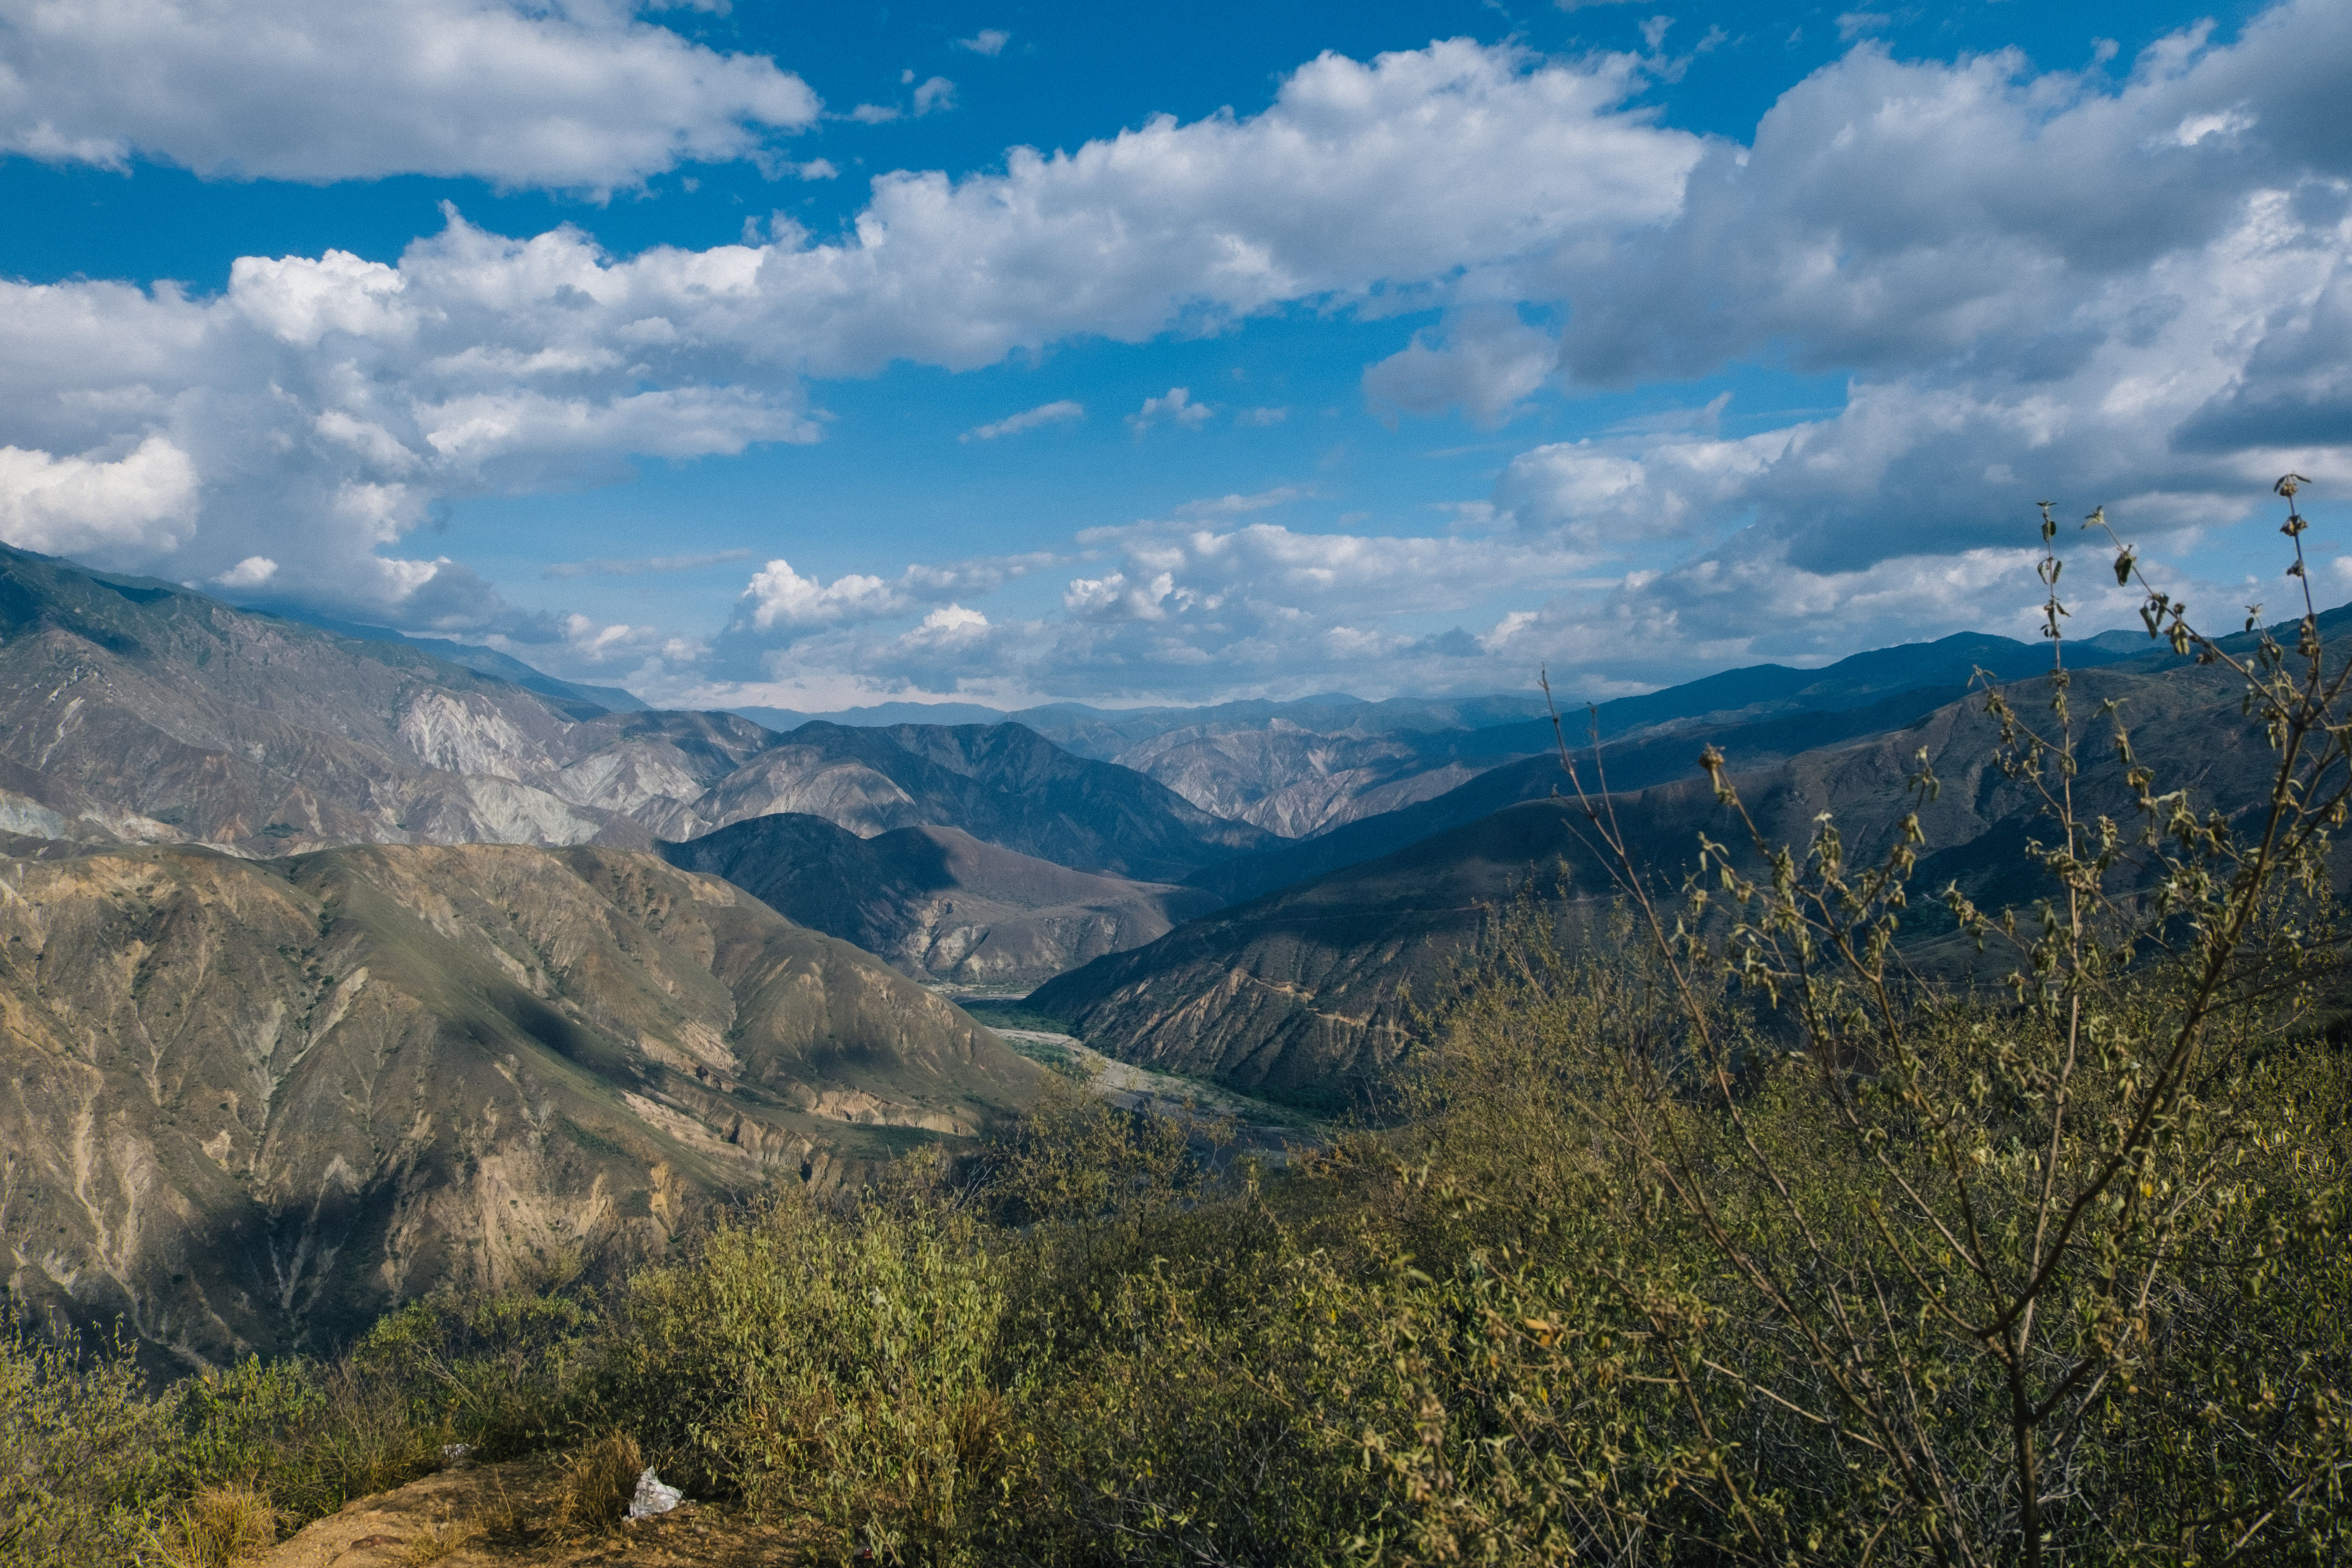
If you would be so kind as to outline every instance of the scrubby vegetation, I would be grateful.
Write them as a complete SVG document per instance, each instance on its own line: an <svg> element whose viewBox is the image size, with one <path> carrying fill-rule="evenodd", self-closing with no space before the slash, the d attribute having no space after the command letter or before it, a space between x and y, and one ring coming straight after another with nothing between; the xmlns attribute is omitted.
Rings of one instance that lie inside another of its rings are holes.
<svg viewBox="0 0 2352 1568"><path fill-rule="evenodd" d="M259 1517L290 1525L440 1464L445 1447L564 1456L572 1526L596 1528L640 1458L690 1491L813 1521L833 1557L938 1563L2093 1563L2341 1562L2352 1552L2351 1068L2331 1021L2339 989L2336 831L2352 800L2347 669L2305 619L2299 647L2209 640L2151 593L2150 632L2246 675L2249 717L2279 758L2272 796L2226 816L2147 775L2116 715L2099 715L2141 819L2115 822L2076 805L2078 719L2057 671L2038 721L1996 692L2005 773L2045 794L2049 831L2027 851L2042 895L1997 916L1951 900L1943 948L1991 955L1997 988L1938 981L1933 949L1897 946L1918 848L1915 820L1865 859L1823 820L1808 846L1710 847L1705 882L1663 890L1628 857L1614 905L1570 928L1533 903L1508 913L1444 999L1399 1087L1402 1117L1283 1170L1210 1173L1195 1128L1114 1110L1065 1086L985 1161L903 1160L882 1187L833 1205L790 1186L713 1224L671 1259L601 1288L407 1306L335 1363L252 1363L148 1395L120 1356L75 1360L22 1339L5 1351L0 1548L26 1563L187 1562ZM1606 796L1595 791L1588 826L1615 846Z"/></svg>

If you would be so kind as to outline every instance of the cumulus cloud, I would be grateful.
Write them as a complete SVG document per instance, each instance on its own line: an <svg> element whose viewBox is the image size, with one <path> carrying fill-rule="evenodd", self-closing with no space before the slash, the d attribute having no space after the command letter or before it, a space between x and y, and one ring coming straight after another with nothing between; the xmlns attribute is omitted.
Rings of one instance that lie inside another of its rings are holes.
<svg viewBox="0 0 2352 1568"><path fill-rule="evenodd" d="M575 613L565 616L561 624L562 652L574 665L604 665L618 660L641 658L659 637L654 628L617 623L601 624L583 615Z"/></svg>
<svg viewBox="0 0 2352 1568"><path fill-rule="evenodd" d="M514 242L470 227L454 216L441 236L414 245L395 267L341 254L238 259L224 293L208 300L106 283L0 284L0 355L13 369L0 394L0 430L18 450L6 465L7 524L16 536L124 565L215 574L257 554L279 563L269 588L361 617L413 626L429 601L439 616L481 616L480 628L516 624L487 585L438 562L396 562L384 555L452 498L625 478L630 454L687 458L737 452L756 442L811 441L819 434L796 375L748 363L740 344L710 342L686 310L705 308L757 268L753 249L655 253L621 276L587 237L571 229Z"/></svg>
<svg viewBox="0 0 2352 1568"><path fill-rule="evenodd" d="M812 628L884 619L902 615L921 604L944 604L952 616L942 626L979 615L950 603L955 595L987 592L1048 562L1049 555L983 558L949 564L912 563L891 581L872 574L845 574L828 584L799 574L783 559L772 559L753 575L743 593L732 633L793 635Z"/></svg>
<svg viewBox="0 0 2352 1568"><path fill-rule="evenodd" d="M162 436L151 436L124 456L113 459L71 455L60 458L44 450L0 446L0 541L37 552L92 556L107 560L151 558L175 550L188 531L198 481L188 454Z"/></svg>
<svg viewBox="0 0 2352 1568"><path fill-rule="evenodd" d="M1044 426L1085 419L1085 409L1081 404L1067 399L1054 401L965 431L958 437L959 442L991 441Z"/></svg>
<svg viewBox="0 0 2352 1568"><path fill-rule="evenodd" d="M267 557L256 555L247 557L209 580L214 584L229 590L247 590L266 584L278 571L278 563Z"/></svg>
<svg viewBox="0 0 2352 1568"><path fill-rule="evenodd" d="M942 77L933 76L916 86L912 97L913 113L918 117L952 109L956 106L956 88L953 82Z"/></svg>
<svg viewBox="0 0 2352 1568"><path fill-rule="evenodd" d="M958 637L974 635L991 626L985 614L951 603L928 614L919 625L918 631L941 637Z"/></svg>
<svg viewBox="0 0 2352 1568"><path fill-rule="evenodd" d="M1139 435L1164 421L1183 429L1198 429L1216 413L1214 405L1192 403L1188 387L1171 387L1166 394L1147 398L1137 414L1129 416L1128 425Z"/></svg>
<svg viewBox="0 0 2352 1568"><path fill-rule="evenodd" d="M852 574L840 576L828 585L800 575L783 559L775 559L753 576L746 594L751 608L751 626L758 631L824 626L848 619L872 619L895 614L908 606L907 595L876 576Z"/></svg>
<svg viewBox="0 0 2352 1568"><path fill-rule="evenodd" d="M803 81L763 57L721 54L635 17L632 6L606 0L548 6L481 0L0 0L0 151L121 169L137 156L179 164L206 176L324 182L408 173L478 176L502 185L612 190L689 161L723 162L759 153L774 135L814 123L821 105Z"/></svg>
<svg viewBox="0 0 2352 1568"><path fill-rule="evenodd" d="M1001 54L1011 39L1012 34L1004 29L982 28L972 37L951 40L953 47L992 58Z"/></svg>
<svg viewBox="0 0 2352 1568"><path fill-rule="evenodd" d="M1680 205L1682 177L1702 151L1698 138L1655 126L1626 104L1640 84L1636 63L1622 56L1546 63L1517 50L1455 40L1361 62L1327 54L1292 74L1264 113L1180 122L1170 117L1053 155L1013 148L1002 174L897 173L879 177L850 242L773 245L729 315L738 330L795 353L817 374L866 374L898 357L963 370L1083 332L1137 342L1174 325L1232 320L1294 300L1442 289L1463 273L1668 218Z"/></svg>
<svg viewBox="0 0 2352 1568"><path fill-rule="evenodd" d="M1782 96L1747 145L1712 140L1674 176L1672 205L1466 263L1444 321L1364 376L1374 407L1500 420L1557 374L1571 391L1715 374L1768 352L1800 371L1844 373L1843 407L1727 430L1725 396L1517 453L1455 539L1415 542L1156 526L1080 536L1101 558L1068 578L1057 619L997 634L941 676L1140 697L1266 687L1513 685L1512 673L1546 660L1600 694L1765 658L1806 661L1972 626L2032 635L2032 502L2046 495L2101 502L2157 549L2210 543L2289 467L2336 489L2352 482L2352 126L2328 106L2352 66L2352 15L2299 0L2256 16L2230 45L2195 28L2147 50L2127 79L2031 71L2016 54L1902 63L1867 41ZM2207 604L2263 596L2228 576L2168 584ZM2085 587L2076 625L2127 624L2123 597ZM881 635L838 644L917 679Z"/></svg>
<svg viewBox="0 0 2352 1568"><path fill-rule="evenodd" d="M57 500L16 503L19 527L79 549L103 531L131 565L179 551L178 572L215 574L257 553L280 563L270 590L373 621L444 629L534 626L460 566L392 553L455 498L621 479L632 456L696 458L821 437L806 378L868 374L898 359L965 370L1083 333L1128 341L1310 299L1361 300L1448 287L1460 273L1670 216L1700 142L1626 109L1635 68L1614 56L1563 63L1457 40L1363 62L1326 55L1295 72L1263 114L1166 119L1051 157L1017 148L996 174L887 174L847 236L820 243L782 218L740 245L611 256L571 226L520 239L477 229L457 215L389 266L344 253L240 258L218 297L103 282L0 286L0 443L107 462L156 437L193 468L169 494L68 530ZM481 26L585 28L588 11L510 13L490 6ZM176 0L120 0L104 26L152 5L162 39L180 37ZM362 122L398 94L338 87ZM22 70L0 89L23 118L36 111ZM1186 424L1206 416L1187 393L1153 412ZM586 179L590 174L509 165L507 178ZM395 25L362 6L320 26ZM666 33L645 46L676 60L700 58ZM622 122L600 99L584 145ZM531 140L509 126L480 137L526 152ZM640 24L614 21L599 37L617 49ZM183 159L211 169L228 155L186 151ZM427 26L444 0L402 13ZM330 177L327 163L268 169Z"/></svg>
<svg viewBox="0 0 2352 1568"><path fill-rule="evenodd" d="M1466 308L1452 315L1442 337L1421 331L1405 350L1367 369L1362 383L1372 407L1430 416L1458 405L1479 425L1496 426L1552 375L1559 350L1552 337L1522 322L1514 308L1492 305Z"/></svg>
<svg viewBox="0 0 2352 1568"><path fill-rule="evenodd" d="M984 618L958 601L942 605L906 631L888 630L888 619L774 622L764 645L740 638L713 671L744 682L740 691L781 690L776 682L864 682L866 693L910 689L975 694L1017 702L1031 694L1078 690L1102 698L1192 700L1221 691L1331 689L1333 684L1390 686L1442 666L1456 683L1518 685L1525 671L1490 660L1465 626L1499 581L1533 595L1588 584L1590 559L1562 544L1512 536L1422 538L1307 533L1265 523L1233 527L1143 523L1081 533L1077 549L1096 563L1066 578L1055 616L1041 619ZM875 578L844 591L878 605ZM985 563L967 563L958 571L970 582ZM1049 564L1029 557L1023 571Z"/></svg>
<svg viewBox="0 0 2352 1568"><path fill-rule="evenodd" d="M2119 89L2067 75L2028 76L2017 56L1905 65L1867 45L1790 90L1763 120L1752 149L1711 148L1677 219L1568 281L1561 355L1571 377L1590 383L1710 371L1769 340L1802 365L1853 369L1843 411L1731 439L1694 432L1635 432L1538 447L1508 464L1494 498L1528 527L1562 530L1586 542L1749 531L1743 552L1828 575L1933 550L1958 556L2015 541L2023 505L2046 495L2121 502L2153 534L2232 521L2281 468L2352 479L2352 422L2345 415L2352 314L2343 279L2352 251L2352 135L2318 106L2352 58L2352 19L2336 7L2290 4L2256 19L2235 47L2214 47L2200 29L2156 45Z"/></svg>
<svg viewBox="0 0 2352 1568"><path fill-rule="evenodd" d="M994 174L886 174L851 229L821 242L780 218L738 245L612 258L575 228L512 239L451 220L390 267L345 255L246 258L215 299L102 282L0 287L0 511L10 530L204 577L257 556L278 563L269 591L368 600L400 625L464 616L560 641L561 628L516 616L460 564L396 555L451 498L620 478L631 454L690 457L822 436L804 381L870 374L898 359L959 371L1083 335L1129 342L1220 326L1286 305L1444 314L1363 378L1375 408L1501 421L1550 382L1574 392L1716 374L1763 358L1847 381L1842 410L1723 428L1722 405L1517 453L1464 535L1424 541L1161 527L1081 539L1059 620L961 623L956 661L918 646L916 618L987 591L974 565L815 580L782 565L715 645L727 668L776 657L1077 683L1100 695L1380 668L1481 681L1584 616L1599 658L1654 625L1764 647L1775 626L1852 638L1879 610L1864 580L1874 568L1979 605L2040 495L2105 500L2152 535L2225 522L2281 468L2352 481L2345 366L2352 345L2352 127L2335 104L2352 63L2352 14L2317 0L2290 0L2223 45L2195 30L2147 50L2126 79L2033 72L2014 54L1902 62L1866 40L1782 96L1745 144L1668 130L1631 104L1645 68L1627 56L1555 61L1458 41L1361 62L1327 55L1295 71L1263 114L1163 120L1052 156L1016 148ZM1172 387L1133 422L1194 426L1217 412ZM1780 614L1746 627L1709 595L1721 582ZM965 433L998 439L1053 404Z"/></svg>

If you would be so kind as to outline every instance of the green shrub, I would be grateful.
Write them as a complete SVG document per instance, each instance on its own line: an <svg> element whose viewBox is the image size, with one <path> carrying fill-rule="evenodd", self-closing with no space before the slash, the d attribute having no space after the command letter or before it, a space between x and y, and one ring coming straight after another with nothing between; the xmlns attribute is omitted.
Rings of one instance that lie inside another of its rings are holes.
<svg viewBox="0 0 2352 1568"><path fill-rule="evenodd" d="M128 1561L146 1538L153 1521L148 1507L162 1487L169 1425L163 1412L147 1398L128 1347L120 1344L84 1357L71 1347L41 1342L11 1323L0 1329L0 1559L35 1568L71 1568Z"/></svg>
<svg viewBox="0 0 2352 1568"><path fill-rule="evenodd" d="M802 1189L790 1188L713 1229L690 1264L648 1270L632 1281L609 1411L696 1490L735 1492L761 1512L810 1514L871 1550L944 1555L968 1531L1007 1438L1005 1410L1021 1391L992 1383L1006 1301L1003 1260L980 1245L980 1226L968 1212L944 1203L892 1209L870 1202L845 1215L829 1214Z"/></svg>

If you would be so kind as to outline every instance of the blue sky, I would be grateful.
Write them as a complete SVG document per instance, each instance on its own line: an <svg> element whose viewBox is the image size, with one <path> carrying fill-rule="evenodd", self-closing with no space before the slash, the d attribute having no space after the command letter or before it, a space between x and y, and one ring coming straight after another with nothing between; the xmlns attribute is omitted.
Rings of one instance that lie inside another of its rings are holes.
<svg viewBox="0 0 2352 1568"><path fill-rule="evenodd" d="M1765 658L1803 662L1963 628L2031 630L2032 501L2108 506L2183 594L2229 617L2251 596L2284 604L2263 490L2290 466L2341 494L2352 456L2352 137L2335 104L2352 56L2344 6L1635 5L1081 7L502 5L477 0L0 0L0 539L263 603L489 641L562 675L627 684L659 702L829 708L893 697L1108 702L1523 689L1543 663L1571 690L1601 697ZM2086 630L2130 618L2087 569L2076 611Z"/></svg>

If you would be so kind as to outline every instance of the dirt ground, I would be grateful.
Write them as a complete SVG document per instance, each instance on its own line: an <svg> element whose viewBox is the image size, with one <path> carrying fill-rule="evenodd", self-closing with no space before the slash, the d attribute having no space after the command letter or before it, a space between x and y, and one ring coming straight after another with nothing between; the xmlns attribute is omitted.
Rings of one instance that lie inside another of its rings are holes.
<svg viewBox="0 0 2352 1568"><path fill-rule="evenodd" d="M355 1500L335 1514L313 1521L259 1560L263 1568L582 1568L606 1564L642 1568L791 1568L827 1562L805 1529L754 1524L729 1507L687 1501L669 1513L602 1531L557 1530L557 1477L543 1461L454 1467L396 1489Z"/></svg>

